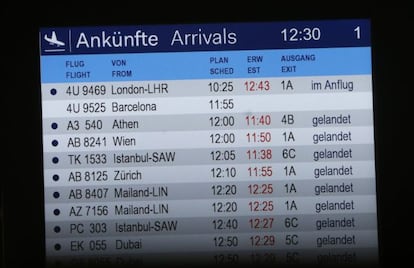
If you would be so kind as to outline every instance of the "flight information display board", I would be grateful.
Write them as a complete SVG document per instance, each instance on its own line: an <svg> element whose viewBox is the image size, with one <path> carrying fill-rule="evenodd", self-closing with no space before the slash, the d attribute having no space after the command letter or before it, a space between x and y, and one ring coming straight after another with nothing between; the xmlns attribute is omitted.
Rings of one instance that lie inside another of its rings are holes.
<svg viewBox="0 0 414 268"><path fill-rule="evenodd" d="M51 266L91 264L126 265L167 263L238 264L275 264L279 263L346 264L377 263L378 247L374 141L373 99L370 22L364 19L341 20L206 24L114 26L43 28L39 32L40 51L43 140L45 233L46 261Z"/></svg>

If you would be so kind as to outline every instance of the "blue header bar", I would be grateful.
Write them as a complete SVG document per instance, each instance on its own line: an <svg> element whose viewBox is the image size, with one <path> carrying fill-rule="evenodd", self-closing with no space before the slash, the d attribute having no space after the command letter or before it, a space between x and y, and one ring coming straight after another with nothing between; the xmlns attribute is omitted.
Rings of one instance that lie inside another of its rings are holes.
<svg viewBox="0 0 414 268"><path fill-rule="evenodd" d="M212 24L156 25L122 26L84 27L64 28L42 28L39 32L41 55L109 54L114 53L176 52L200 51L239 50L274 49L315 48L338 47L365 47L370 46L370 22L366 19L357 19L353 20L336 20L280 22L234 23Z"/></svg>
<svg viewBox="0 0 414 268"><path fill-rule="evenodd" d="M334 75L339 73L343 75L362 75L371 73L371 51L369 47L352 47L350 48L327 48L292 50L285 49L277 50L216 51L212 52L202 51L196 52L121 54L93 55L69 55L45 57L41 57L42 74L41 83L97 82L110 81L200 79L273 77ZM215 72L216 69L228 68L228 73ZM295 66L293 71L285 66ZM256 67L260 66L260 70Z"/></svg>

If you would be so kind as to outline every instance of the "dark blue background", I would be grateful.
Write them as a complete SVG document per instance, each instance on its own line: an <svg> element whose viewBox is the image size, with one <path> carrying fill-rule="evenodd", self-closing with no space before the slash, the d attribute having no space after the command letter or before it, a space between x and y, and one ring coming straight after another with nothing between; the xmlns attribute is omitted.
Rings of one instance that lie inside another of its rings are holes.
<svg viewBox="0 0 414 268"><path fill-rule="evenodd" d="M370 46L371 34L369 20L355 19L353 20L319 20L287 22L267 22L245 23L225 23L221 24L213 23L188 25L190 24L158 25L143 25L95 27L71 28L42 28L40 34L40 40L42 47L41 55L60 54L82 54L115 53L154 52L175 52L194 51L229 50L268 49L316 48L333 47L353 47ZM91 48L81 47L76 49L76 44L78 40L80 33L85 33L86 37L93 36L101 36L101 32L105 31L109 37L114 32L120 32L124 35L130 35L134 36L137 30L141 30L148 35L158 35L158 46L152 46L126 47L119 48L111 47ZM212 45L170 45L173 35L176 30L180 31L182 38L187 33L198 33L201 28L203 33L207 34L219 32L220 34L225 27L228 33L233 32L237 34L237 42L234 44ZM295 28L301 31L305 28L313 28L315 27L319 28L321 34L319 40L300 40L298 35L298 41L283 41L281 31L286 28L289 33L289 29ZM65 52L49 53L43 50L50 48L49 44L44 38L45 34L50 37L52 31L56 32L58 39L63 41L67 44ZM362 38L357 39L354 30L359 25ZM72 52L69 51L69 29L71 33L71 44Z"/></svg>

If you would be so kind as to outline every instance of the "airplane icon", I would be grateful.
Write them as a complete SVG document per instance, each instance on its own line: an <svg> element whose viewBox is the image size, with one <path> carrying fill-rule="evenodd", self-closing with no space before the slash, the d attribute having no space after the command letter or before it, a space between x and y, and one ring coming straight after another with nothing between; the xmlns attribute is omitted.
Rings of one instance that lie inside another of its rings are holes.
<svg viewBox="0 0 414 268"><path fill-rule="evenodd" d="M57 47L64 46L65 46L65 43L61 41L60 41L57 39L55 31L52 31L51 37L48 37L46 33L44 36L44 39L49 42L50 45L56 45Z"/></svg>

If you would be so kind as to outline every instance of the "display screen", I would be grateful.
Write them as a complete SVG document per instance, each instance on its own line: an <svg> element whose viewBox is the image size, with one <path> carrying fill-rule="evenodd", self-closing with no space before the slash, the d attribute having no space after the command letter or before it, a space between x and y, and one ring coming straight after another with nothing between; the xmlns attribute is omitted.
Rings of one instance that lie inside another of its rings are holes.
<svg viewBox="0 0 414 268"><path fill-rule="evenodd" d="M199 24L144 25L42 28L39 33L43 139L45 241L47 266L96 265L121 266L126 265L188 264L195 265L243 264L259 265L293 264L363 265L378 263L378 239L370 21L366 19Z"/></svg>

